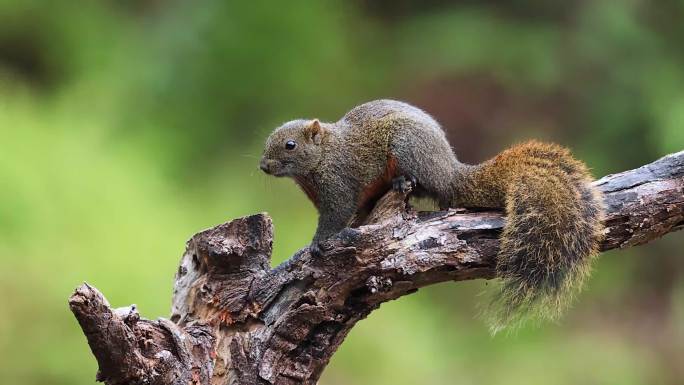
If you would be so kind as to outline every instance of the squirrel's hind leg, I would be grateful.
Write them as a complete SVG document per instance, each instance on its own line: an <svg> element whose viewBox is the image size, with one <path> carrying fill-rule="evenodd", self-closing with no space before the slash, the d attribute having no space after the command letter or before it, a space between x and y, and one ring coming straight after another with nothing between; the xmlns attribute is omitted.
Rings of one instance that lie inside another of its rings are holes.
<svg viewBox="0 0 684 385"><path fill-rule="evenodd" d="M435 199L441 209L448 208L453 200L453 185L452 181L455 177L457 161L448 143L442 133L427 129L419 132L411 131L394 137L391 146L391 153L396 158L398 169L398 175L410 176L415 179L417 188L413 195L420 196L428 196Z"/></svg>

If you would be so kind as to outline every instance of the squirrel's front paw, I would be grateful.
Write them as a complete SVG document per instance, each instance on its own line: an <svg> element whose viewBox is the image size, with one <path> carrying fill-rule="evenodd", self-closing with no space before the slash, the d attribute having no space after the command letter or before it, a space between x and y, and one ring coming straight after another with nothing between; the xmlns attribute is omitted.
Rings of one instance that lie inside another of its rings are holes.
<svg viewBox="0 0 684 385"><path fill-rule="evenodd" d="M319 242L315 241L311 243L309 247L309 251L312 257L317 258L315 257L320 257L323 253L320 245Z"/></svg>
<svg viewBox="0 0 684 385"><path fill-rule="evenodd" d="M415 177L408 175L410 176L399 175L401 176L395 177L392 181L392 186L393 190L403 193L406 193L410 191L415 189L417 185L417 181Z"/></svg>
<svg viewBox="0 0 684 385"><path fill-rule="evenodd" d="M327 252L331 250L333 246L331 242L327 240L323 240L325 241L313 241L309 247L310 254L314 257L319 257L323 255Z"/></svg>

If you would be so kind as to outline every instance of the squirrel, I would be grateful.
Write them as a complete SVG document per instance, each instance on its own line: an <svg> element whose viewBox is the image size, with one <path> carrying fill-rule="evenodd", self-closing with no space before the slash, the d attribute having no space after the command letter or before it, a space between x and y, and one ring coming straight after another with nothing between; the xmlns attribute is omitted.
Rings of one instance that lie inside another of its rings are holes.
<svg viewBox="0 0 684 385"><path fill-rule="evenodd" d="M531 141L514 146L478 165L467 165L458 161L439 124L427 113L407 103L391 100L376 100L355 107L337 122L327 123L314 119L293 120L282 125L268 137L259 167L267 174L292 177L319 211L318 225L309 250L313 256L321 255L322 242L366 216L380 197L392 188L398 188L410 181L413 195L432 197L442 210L452 207L505 209L506 217L496 261L496 274L504 281L485 312L494 332L510 326L518 326L528 318L556 320L582 285L589 273L601 239L603 210L601 195L590 183L592 179L586 165L572 157L568 150L558 145Z"/></svg>

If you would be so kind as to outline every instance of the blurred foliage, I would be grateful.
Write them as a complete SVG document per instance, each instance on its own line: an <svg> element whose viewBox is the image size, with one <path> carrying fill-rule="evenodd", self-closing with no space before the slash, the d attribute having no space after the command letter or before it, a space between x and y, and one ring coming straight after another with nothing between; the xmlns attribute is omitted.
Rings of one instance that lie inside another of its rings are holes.
<svg viewBox="0 0 684 385"><path fill-rule="evenodd" d="M400 98L421 106L442 122L456 151L464 161L480 161L513 142L532 137L558 141L572 148L599 175L635 167L684 146L684 1L668 0L654 4L638 1L546 2L520 0L506 2L386 1L193 2L146 0L83 2L25 0L0 0L0 286L0 376L6 384L93 384L97 366L65 300L84 278L101 289L116 307L136 302L146 317L168 316L172 278L185 240L196 231L238 216L268 210L276 226L274 264L306 245L314 229L316 212L290 180L268 179L256 169L263 139L277 123L302 116L334 120L357 103L380 97ZM324 374L321 384L483 384L680 384L684 378L684 266L682 234L673 234L651 245L603 255L586 292L561 324L525 329L515 335L491 337L474 314L485 281L439 285L385 305L354 329Z"/></svg>

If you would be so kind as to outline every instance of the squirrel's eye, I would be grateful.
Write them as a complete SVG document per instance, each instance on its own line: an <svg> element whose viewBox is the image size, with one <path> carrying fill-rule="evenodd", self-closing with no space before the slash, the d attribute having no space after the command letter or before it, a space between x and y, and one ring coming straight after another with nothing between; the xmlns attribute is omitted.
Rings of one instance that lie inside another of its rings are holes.
<svg viewBox="0 0 684 385"><path fill-rule="evenodd" d="M290 140L286 142L285 147L288 150L293 150L296 146L296 142L294 140Z"/></svg>

